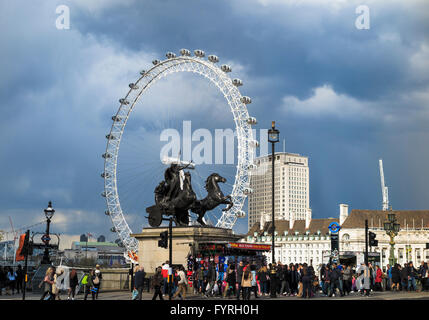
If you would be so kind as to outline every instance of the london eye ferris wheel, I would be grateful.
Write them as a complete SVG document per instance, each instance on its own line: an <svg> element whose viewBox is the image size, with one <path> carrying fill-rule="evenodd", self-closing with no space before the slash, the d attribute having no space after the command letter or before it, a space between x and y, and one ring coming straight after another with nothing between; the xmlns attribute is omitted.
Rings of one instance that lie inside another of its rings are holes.
<svg viewBox="0 0 429 320"><path fill-rule="evenodd" d="M113 122L110 131L106 136L107 141L106 152L102 155L104 159L104 170L101 175L104 180L104 190L102 194L106 201L107 208L105 214L110 218L113 225L111 231L116 232L120 240L127 250L127 258L137 263L137 256L138 244L136 239L131 236L132 232L124 213L121 204L120 175L118 171L121 145L127 124L131 118L131 113L138 106L138 102L147 94L150 87L161 79L174 74L187 72L202 76L210 81L219 90L229 107L235 128L237 144L236 162L234 168L233 178L230 184L230 193L233 205L228 211L223 211L216 216L212 218L212 223L217 227L231 229L239 218L245 217L244 206L246 198L252 191L250 187L250 171L256 167L253 162L255 149L259 144L253 137L252 128L257 122L254 117L250 117L246 106L252 102L249 97L240 95L239 87L244 84L239 78L231 78L228 74L233 70L230 66L225 64L218 66L219 59L215 54L206 56L204 50L195 50L193 57L188 49L181 49L179 56L171 52L166 53L166 59L152 61L153 65L150 69L141 71L137 80L129 84L129 89L126 95L118 100L120 104L116 113L112 118Z"/></svg>

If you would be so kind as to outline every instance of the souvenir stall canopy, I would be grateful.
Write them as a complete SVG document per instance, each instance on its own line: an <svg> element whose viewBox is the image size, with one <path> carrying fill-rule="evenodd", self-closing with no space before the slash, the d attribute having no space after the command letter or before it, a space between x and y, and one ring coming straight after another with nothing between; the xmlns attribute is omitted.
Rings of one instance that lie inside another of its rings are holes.
<svg viewBox="0 0 429 320"><path fill-rule="evenodd" d="M198 248L194 250L193 255L188 256L188 270L196 270L203 266L206 270L210 263L214 263L218 272L223 272L227 268L229 264L236 264L242 261L248 262L251 264L255 264L258 268L265 264L266 264L266 257L262 254L271 250L271 245L252 244L248 243L219 241L215 241L211 242L202 242L198 244Z"/></svg>

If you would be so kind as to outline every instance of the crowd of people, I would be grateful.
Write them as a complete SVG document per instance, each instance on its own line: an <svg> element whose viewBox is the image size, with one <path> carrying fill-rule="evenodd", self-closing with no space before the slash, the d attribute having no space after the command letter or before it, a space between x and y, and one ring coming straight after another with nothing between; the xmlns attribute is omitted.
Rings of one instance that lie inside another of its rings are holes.
<svg viewBox="0 0 429 320"><path fill-rule="evenodd" d="M368 296L377 291L417 291L418 286L421 291L429 291L429 275L428 264L423 262L416 270L412 262L407 263L402 266L398 264L381 269L378 265L370 263L354 266L334 263L319 265L316 269L312 266L305 263L289 264L276 263L267 265L258 266L254 263L244 260L237 263L230 263L224 268L220 268L218 264L211 262L206 266L201 264L186 273L183 267L173 269L173 281L171 287L171 293L174 299L178 298L184 299L189 288L192 287L193 293L199 295L207 297L218 297L248 300L252 297L256 299L262 296L294 296L307 299L317 296L324 296L331 297L357 294ZM168 277L169 261L158 267L152 280L152 287L154 291L153 300L158 297L162 300L169 295Z"/></svg>
<svg viewBox="0 0 429 320"><path fill-rule="evenodd" d="M64 282L64 278L60 276L64 273L64 268L60 267L56 268L52 266L48 268L42 280L38 285L42 292L41 300L61 300L61 294L65 291L68 300L74 300L77 292L76 292L79 285L83 288L84 296L85 301L90 293L93 300L98 299L99 291L102 278L102 274L100 269L100 265L96 265L95 269L92 269L85 273L79 281L77 270L72 268L69 273L69 282ZM16 270L12 267L0 267L0 296L3 295L3 290L5 295L13 295L22 293L24 282L24 271L21 265L17 265ZM64 283L68 284L68 288L64 289Z"/></svg>
<svg viewBox="0 0 429 320"><path fill-rule="evenodd" d="M17 265L16 271L13 267L4 267L4 268L0 266L0 295L4 294L3 293L3 289L5 289L5 295L11 295L18 294L22 291L24 279L24 273L21 265Z"/></svg>
<svg viewBox="0 0 429 320"><path fill-rule="evenodd" d="M83 288L84 296L83 300L87 300L89 294L91 294L92 300L98 299L102 277L102 273L100 269L100 265L96 265L95 269L91 269L84 274L79 281L77 271L73 268L69 271L69 282L65 282L61 277L65 270L61 267L56 268L52 266L47 269L44 277L39 284L39 288L42 288L43 293L40 300L62 300L61 295L63 287L62 283L68 283L67 292L67 300L74 300L78 290L77 289L79 285Z"/></svg>
<svg viewBox="0 0 429 320"><path fill-rule="evenodd" d="M429 274L428 263L423 262L416 268L411 261L403 265L397 264L382 269L377 265L363 263L357 266L338 264L322 264L315 268L305 263L287 264L276 263L266 265L242 260L236 263L218 264L213 262L197 264L187 271L183 266L172 267L172 284L169 286L169 261L158 267L151 281L153 292L153 300L158 298L162 300L171 294L173 299L185 299L189 289L192 288L194 294L209 297L231 298L248 300L252 297L269 296L273 298L279 296L294 296L307 299L317 296L343 296L353 294L360 294L368 297L372 292L388 290L393 291L429 291ZM102 277L100 266L96 265L95 269L88 270L79 281L77 271L72 268L69 273L69 278L66 298L74 301L78 286L83 288L83 299L87 301L89 294L93 300L98 299ZM64 271L62 267L51 267L47 269L45 276L39 285L43 292L40 300L61 300L61 296L64 286L59 282ZM12 267L0 267L0 294L13 295L22 292L24 273L22 268L19 264L15 271ZM147 283L146 274L142 266L136 266L134 270L134 281L135 299L141 300L144 287Z"/></svg>

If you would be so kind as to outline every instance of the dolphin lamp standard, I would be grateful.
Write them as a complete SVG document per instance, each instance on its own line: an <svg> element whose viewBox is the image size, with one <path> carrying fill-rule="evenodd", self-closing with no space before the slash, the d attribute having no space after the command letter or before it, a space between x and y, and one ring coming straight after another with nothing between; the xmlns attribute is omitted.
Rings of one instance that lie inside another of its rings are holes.
<svg viewBox="0 0 429 320"><path fill-rule="evenodd" d="M275 172L274 174L275 166L275 143L279 142L279 132L280 131L275 128L275 121L272 121L272 125L271 129L268 130L268 140L272 145L272 153L271 157L272 161L272 263L275 263Z"/></svg>
<svg viewBox="0 0 429 320"><path fill-rule="evenodd" d="M49 256L49 246L50 236L49 238L50 223L55 211L52 207L52 203L50 200L48 206L44 211L47 221L47 225L45 234L42 238L42 239L45 244L45 249L41 264L50 264L51 262Z"/></svg>
<svg viewBox="0 0 429 320"><path fill-rule="evenodd" d="M394 244L395 246L394 237L399 233L400 229L400 224L396 222L396 217L394 213L392 213L392 209L390 209L390 213L388 215L388 221L384 221L384 229L386 233L390 238L390 254L389 263L392 267L396 262L396 260L394 256Z"/></svg>

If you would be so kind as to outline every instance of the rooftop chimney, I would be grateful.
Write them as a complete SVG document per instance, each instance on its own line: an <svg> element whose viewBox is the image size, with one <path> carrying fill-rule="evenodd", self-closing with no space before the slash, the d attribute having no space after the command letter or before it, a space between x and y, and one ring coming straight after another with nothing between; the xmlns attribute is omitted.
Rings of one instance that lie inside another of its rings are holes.
<svg viewBox="0 0 429 320"><path fill-rule="evenodd" d="M340 204L340 216L339 218L340 222L340 226L342 225L347 218L348 216L348 205L346 204Z"/></svg>
<svg viewBox="0 0 429 320"><path fill-rule="evenodd" d="M295 214L292 210L289 214L289 229L293 229L295 218Z"/></svg>
<svg viewBox="0 0 429 320"><path fill-rule="evenodd" d="M305 223L305 229L308 229L309 228L312 217L312 209L308 208L306 212Z"/></svg>

